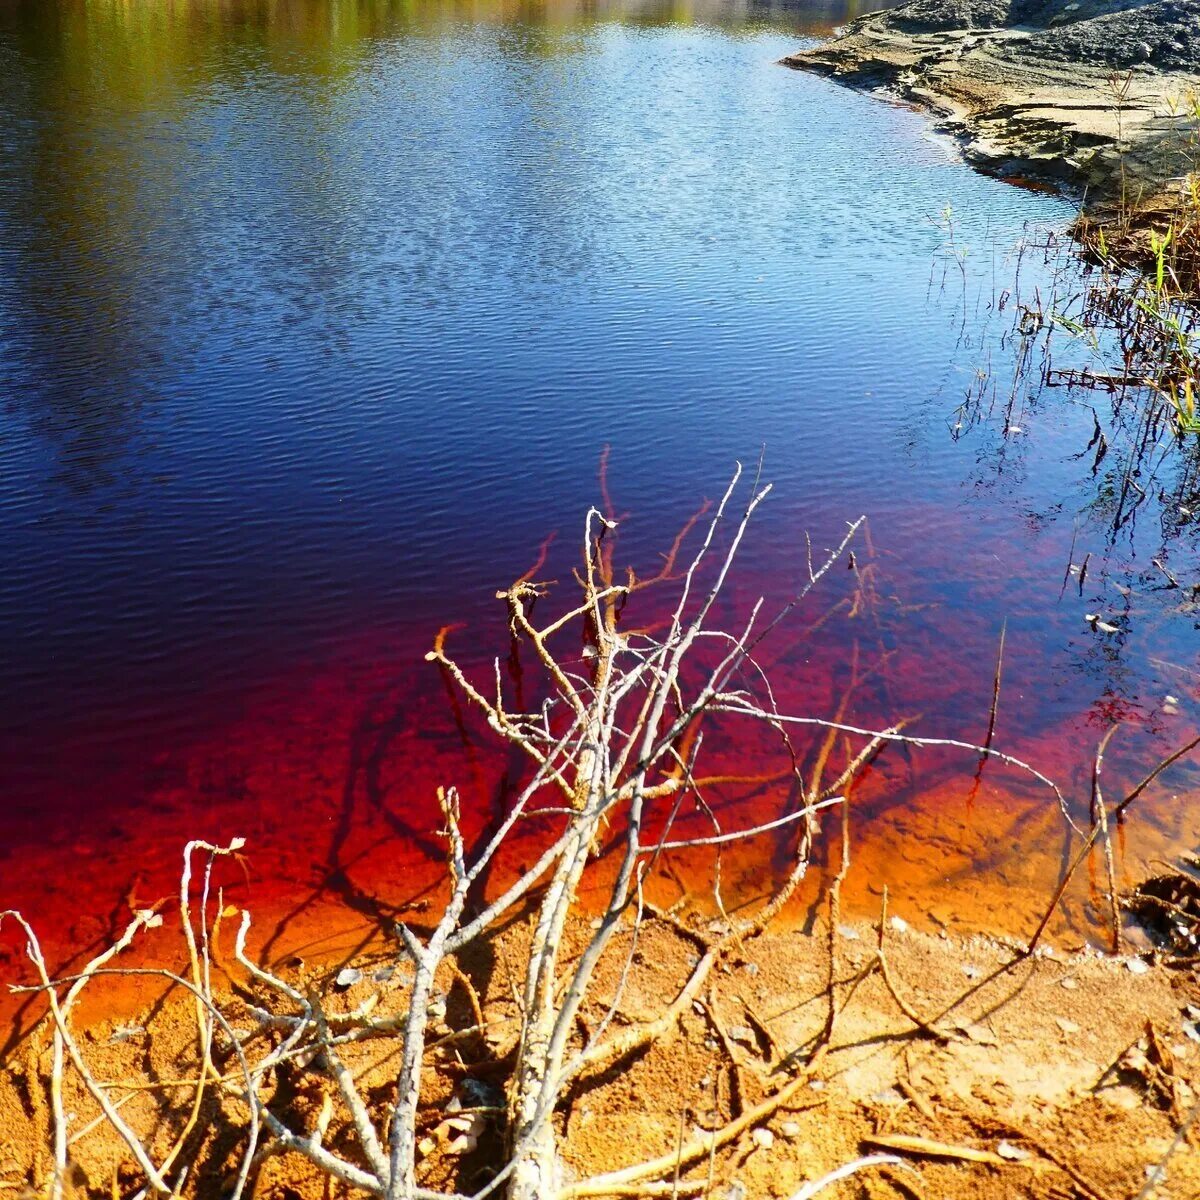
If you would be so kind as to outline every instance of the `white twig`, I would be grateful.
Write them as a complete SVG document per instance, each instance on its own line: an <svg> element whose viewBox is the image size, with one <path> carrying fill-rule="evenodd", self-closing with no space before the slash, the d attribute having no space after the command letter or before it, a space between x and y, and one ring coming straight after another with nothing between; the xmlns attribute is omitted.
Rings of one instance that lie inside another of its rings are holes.
<svg viewBox="0 0 1200 1200"><path fill-rule="evenodd" d="M845 1164L818 1179L807 1183L791 1196L789 1200L809 1200L830 1186L864 1169L883 1166L900 1164L902 1160L896 1156L883 1154L864 1157Z"/></svg>

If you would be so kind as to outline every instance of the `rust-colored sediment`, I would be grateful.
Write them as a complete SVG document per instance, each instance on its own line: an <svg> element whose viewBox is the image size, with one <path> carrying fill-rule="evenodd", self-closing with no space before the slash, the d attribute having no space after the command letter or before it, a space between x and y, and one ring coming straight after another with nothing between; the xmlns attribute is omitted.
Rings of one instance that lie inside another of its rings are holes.
<svg viewBox="0 0 1200 1200"><path fill-rule="evenodd" d="M271 962L290 956L334 960L375 939L387 939L397 917L419 922L442 881L444 849L434 797L442 784L460 788L469 830L484 831L504 806L523 768L517 753L497 745L423 656L432 632L415 628L407 644L384 651L369 631L320 668L309 663L246 690L238 711L211 714L188 741L149 749L86 796L73 798L73 817L31 826L4 867L3 904L22 909L37 928L52 966L65 969L109 942L137 907L171 899L177 887L182 846L191 838L247 840L244 861L221 866L226 900L255 914L253 945ZM884 752L856 784L849 806L853 868L842 890L846 912L872 919L887 887L892 912L918 928L1026 937L1034 930L1070 853L1072 836L1053 793L1017 769L958 749L896 747ZM984 738L995 662L971 662L948 612L923 618L898 605L897 563L885 582L865 554L857 570L831 579L819 605L805 610L763 654L781 712L835 713L859 668L846 719L874 728L910 716L914 731ZM1074 713L1042 706L1046 668L1019 629L1007 639L995 746L1024 758L1060 784L1075 821L1087 823L1093 748L1111 719L1125 718L1105 765L1105 793L1114 801L1190 731L1186 714L1152 722L1115 702ZM726 830L770 821L798 802L778 739L770 730L737 727L705 744L707 771L743 779L708 791ZM1130 885L1154 862L1191 846L1195 769L1183 763L1140 799L1114 841L1119 885ZM724 848L719 875L724 905L751 903L789 870L795 838L788 833ZM1062 944L1105 943L1106 882L1093 865L1070 890L1049 935ZM664 856L656 886L667 899L688 891L698 906L715 905L716 858L706 849ZM825 812L811 872L785 919L807 928L840 852L841 813ZM531 857L539 833L530 826L508 849L488 883L494 889ZM21 941L10 925L0 935L0 976L28 979ZM808 780L825 733L796 730L795 745ZM168 926L144 941L146 962L177 953L177 933ZM147 984L98 989L107 1004L136 1008ZM463 647L505 644L499 619L484 630L455 634ZM739 579L724 618L732 620L758 592L754 579ZM695 809L683 811L676 834L710 834L708 818ZM1175 686L1185 710L1200 700L1200 688L1184 675ZM606 862L595 866L585 903L602 891ZM845 746L836 742L826 778L844 761ZM20 1000L7 999L5 1015L22 1020ZM953 711L963 696L975 696L972 712ZM887 623L891 604L907 645ZM925 568L916 556L904 567L916 576ZM1000 576L976 589L1009 586Z"/></svg>

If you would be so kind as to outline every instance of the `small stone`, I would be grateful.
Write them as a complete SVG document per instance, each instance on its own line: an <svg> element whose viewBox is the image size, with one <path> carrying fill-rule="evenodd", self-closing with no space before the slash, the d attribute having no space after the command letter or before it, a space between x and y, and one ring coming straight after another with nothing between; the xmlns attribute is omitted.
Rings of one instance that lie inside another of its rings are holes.
<svg viewBox="0 0 1200 1200"><path fill-rule="evenodd" d="M112 1045L128 1041L142 1036L146 1031L143 1026L135 1024L119 1024L113 1028L108 1041Z"/></svg>
<svg viewBox="0 0 1200 1200"><path fill-rule="evenodd" d="M1150 967L1143 959L1137 958L1126 959L1125 965L1128 971L1133 974L1138 975L1149 973Z"/></svg>
<svg viewBox="0 0 1200 1200"><path fill-rule="evenodd" d="M760 969L757 963L751 962L745 965L746 972L752 977L757 977Z"/></svg>
<svg viewBox="0 0 1200 1200"><path fill-rule="evenodd" d="M1060 1029L1064 1034L1071 1035L1076 1034L1080 1032L1080 1026L1067 1018L1057 1017L1055 1020Z"/></svg>
<svg viewBox="0 0 1200 1200"><path fill-rule="evenodd" d="M765 1127L755 1128L752 1134L752 1140L761 1149L768 1150L773 1147L775 1140L775 1136L771 1130Z"/></svg>
<svg viewBox="0 0 1200 1200"><path fill-rule="evenodd" d="M1078 987L1078 981L1073 977L1067 976L1060 979L1060 986L1068 990L1076 990Z"/></svg>
<svg viewBox="0 0 1200 1200"><path fill-rule="evenodd" d="M1151 1065L1143 1047L1139 1045L1130 1048L1118 1061L1120 1067L1124 1070L1137 1074L1146 1075L1151 1071Z"/></svg>
<svg viewBox="0 0 1200 1200"><path fill-rule="evenodd" d="M460 1091L466 1107L498 1107L504 1102L504 1092L502 1087L496 1083L467 1077L460 1083Z"/></svg>
<svg viewBox="0 0 1200 1200"><path fill-rule="evenodd" d="M977 1044L987 1046L998 1046L999 1042L995 1034L985 1026L978 1024L966 1024L957 1027L968 1039Z"/></svg>
<svg viewBox="0 0 1200 1200"><path fill-rule="evenodd" d="M485 1120L481 1114L464 1114L449 1118L444 1125L450 1130L460 1133L472 1138L477 1138L482 1135L486 1127Z"/></svg>
<svg viewBox="0 0 1200 1200"><path fill-rule="evenodd" d="M979 968L969 964L964 964L962 968L963 974L969 979L977 979L981 973Z"/></svg>
<svg viewBox="0 0 1200 1200"><path fill-rule="evenodd" d="M346 967L339 972L335 980L335 986L340 989L348 989L361 981L363 977L362 972L356 968Z"/></svg>
<svg viewBox="0 0 1200 1200"><path fill-rule="evenodd" d="M753 1033L749 1027L741 1025L730 1027L728 1032L730 1040L740 1044L752 1047L756 1044Z"/></svg>
<svg viewBox="0 0 1200 1200"><path fill-rule="evenodd" d="M908 923L900 916L892 916L890 920L890 925L893 930L898 933L904 933L908 931L909 927Z"/></svg>
<svg viewBox="0 0 1200 1200"><path fill-rule="evenodd" d="M997 1145L996 1153L1001 1157L1010 1161L1018 1162L1028 1160L1031 1156L1029 1152L1006 1141L1002 1141Z"/></svg>
<svg viewBox="0 0 1200 1200"><path fill-rule="evenodd" d="M814 1079L809 1082L809 1087L811 1090L819 1092L825 1090L825 1081L818 1079Z"/></svg>
<svg viewBox="0 0 1200 1200"><path fill-rule="evenodd" d="M801 1127L797 1122L791 1121L786 1121L781 1124L780 1129L781 1135L790 1140L794 1139L800 1135L801 1131Z"/></svg>
<svg viewBox="0 0 1200 1200"><path fill-rule="evenodd" d="M849 941L854 941L859 940L860 936L859 932L851 926L846 924L839 924L837 932L842 938Z"/></svg>

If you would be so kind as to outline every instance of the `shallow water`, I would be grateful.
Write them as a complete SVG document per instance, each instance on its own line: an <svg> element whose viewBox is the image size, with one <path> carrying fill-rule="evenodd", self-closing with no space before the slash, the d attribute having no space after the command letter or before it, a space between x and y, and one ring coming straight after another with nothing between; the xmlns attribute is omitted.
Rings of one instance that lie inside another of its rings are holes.
<svg viewBox="0 0 1200 1200"><path fill-rule="evenodd" d="M98 936L124 903L165 889L185 837L250 837L255 897L269 911L348 900L368 914L405 898L396 868L438 848L423 835L434 785L453 781L491 804L506 764L478 737L461 742L443 684L421 657L440 623L463 622L468 655L507 650L492 596L557 532L546 573L566 577L605 446L627 554L647 565L694 507L763 446L775 492L742 557L738 596L784 595L804 568L804 531L825 546L860 512L870 517L871 620L840 615L811 639L778 648L774 670L794 707L832 711L854 646L879 669L850 710L864 723L920 714L923 732L980 740L986 727L1000 627L1008 623L997 744L1038 764L1084 803L1093 745L1115 714L1126 724L1108 758L1115 794L1194 728L1200 693L1194 616L1163 592L1149 558L1166 550L1179 572L1196 561L1187 472L1167 471L1136 519L1109 533L1121 476L1115 456L1093 473L1091 408L1014 379L1005 294L1050 286L1063 258L1016 248L1071 218L1069 203L972 174L920 115L777 66L776 59L846 15L846 5L548 5L0 0L0 376L5 428L0 450L4 895L74 945ZM887 878L912 904L967 923L1026 924L1062 851L1061 820L1013 774L925 753L880 770L861 831L862 902ZM1137 828L1141 857L1196 841L1183 768ZM975 422L956 413L984 368L999 403ZM1093 554L1082 588L1063 572ZM1121 633L1093 631L1087 613L1102 613Z"/></svg>

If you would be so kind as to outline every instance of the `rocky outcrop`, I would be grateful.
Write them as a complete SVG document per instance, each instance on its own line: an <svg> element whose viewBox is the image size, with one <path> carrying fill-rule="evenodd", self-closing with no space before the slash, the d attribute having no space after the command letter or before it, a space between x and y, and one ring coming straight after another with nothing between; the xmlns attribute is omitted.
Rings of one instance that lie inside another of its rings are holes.
<svg viewBox="0 0 1200 1200"><path fill-rule="evenodd" d="M1093 205L1166 200L1195 165L1200 87L1200 0L1081 0L1066 4L1041 0L913 0L896 8L861 18L828 43L783 60L789 66L823 72L858 87L879 88L935 111L975 164L1000 175L1052 180L1084 193Z"/></svg>

